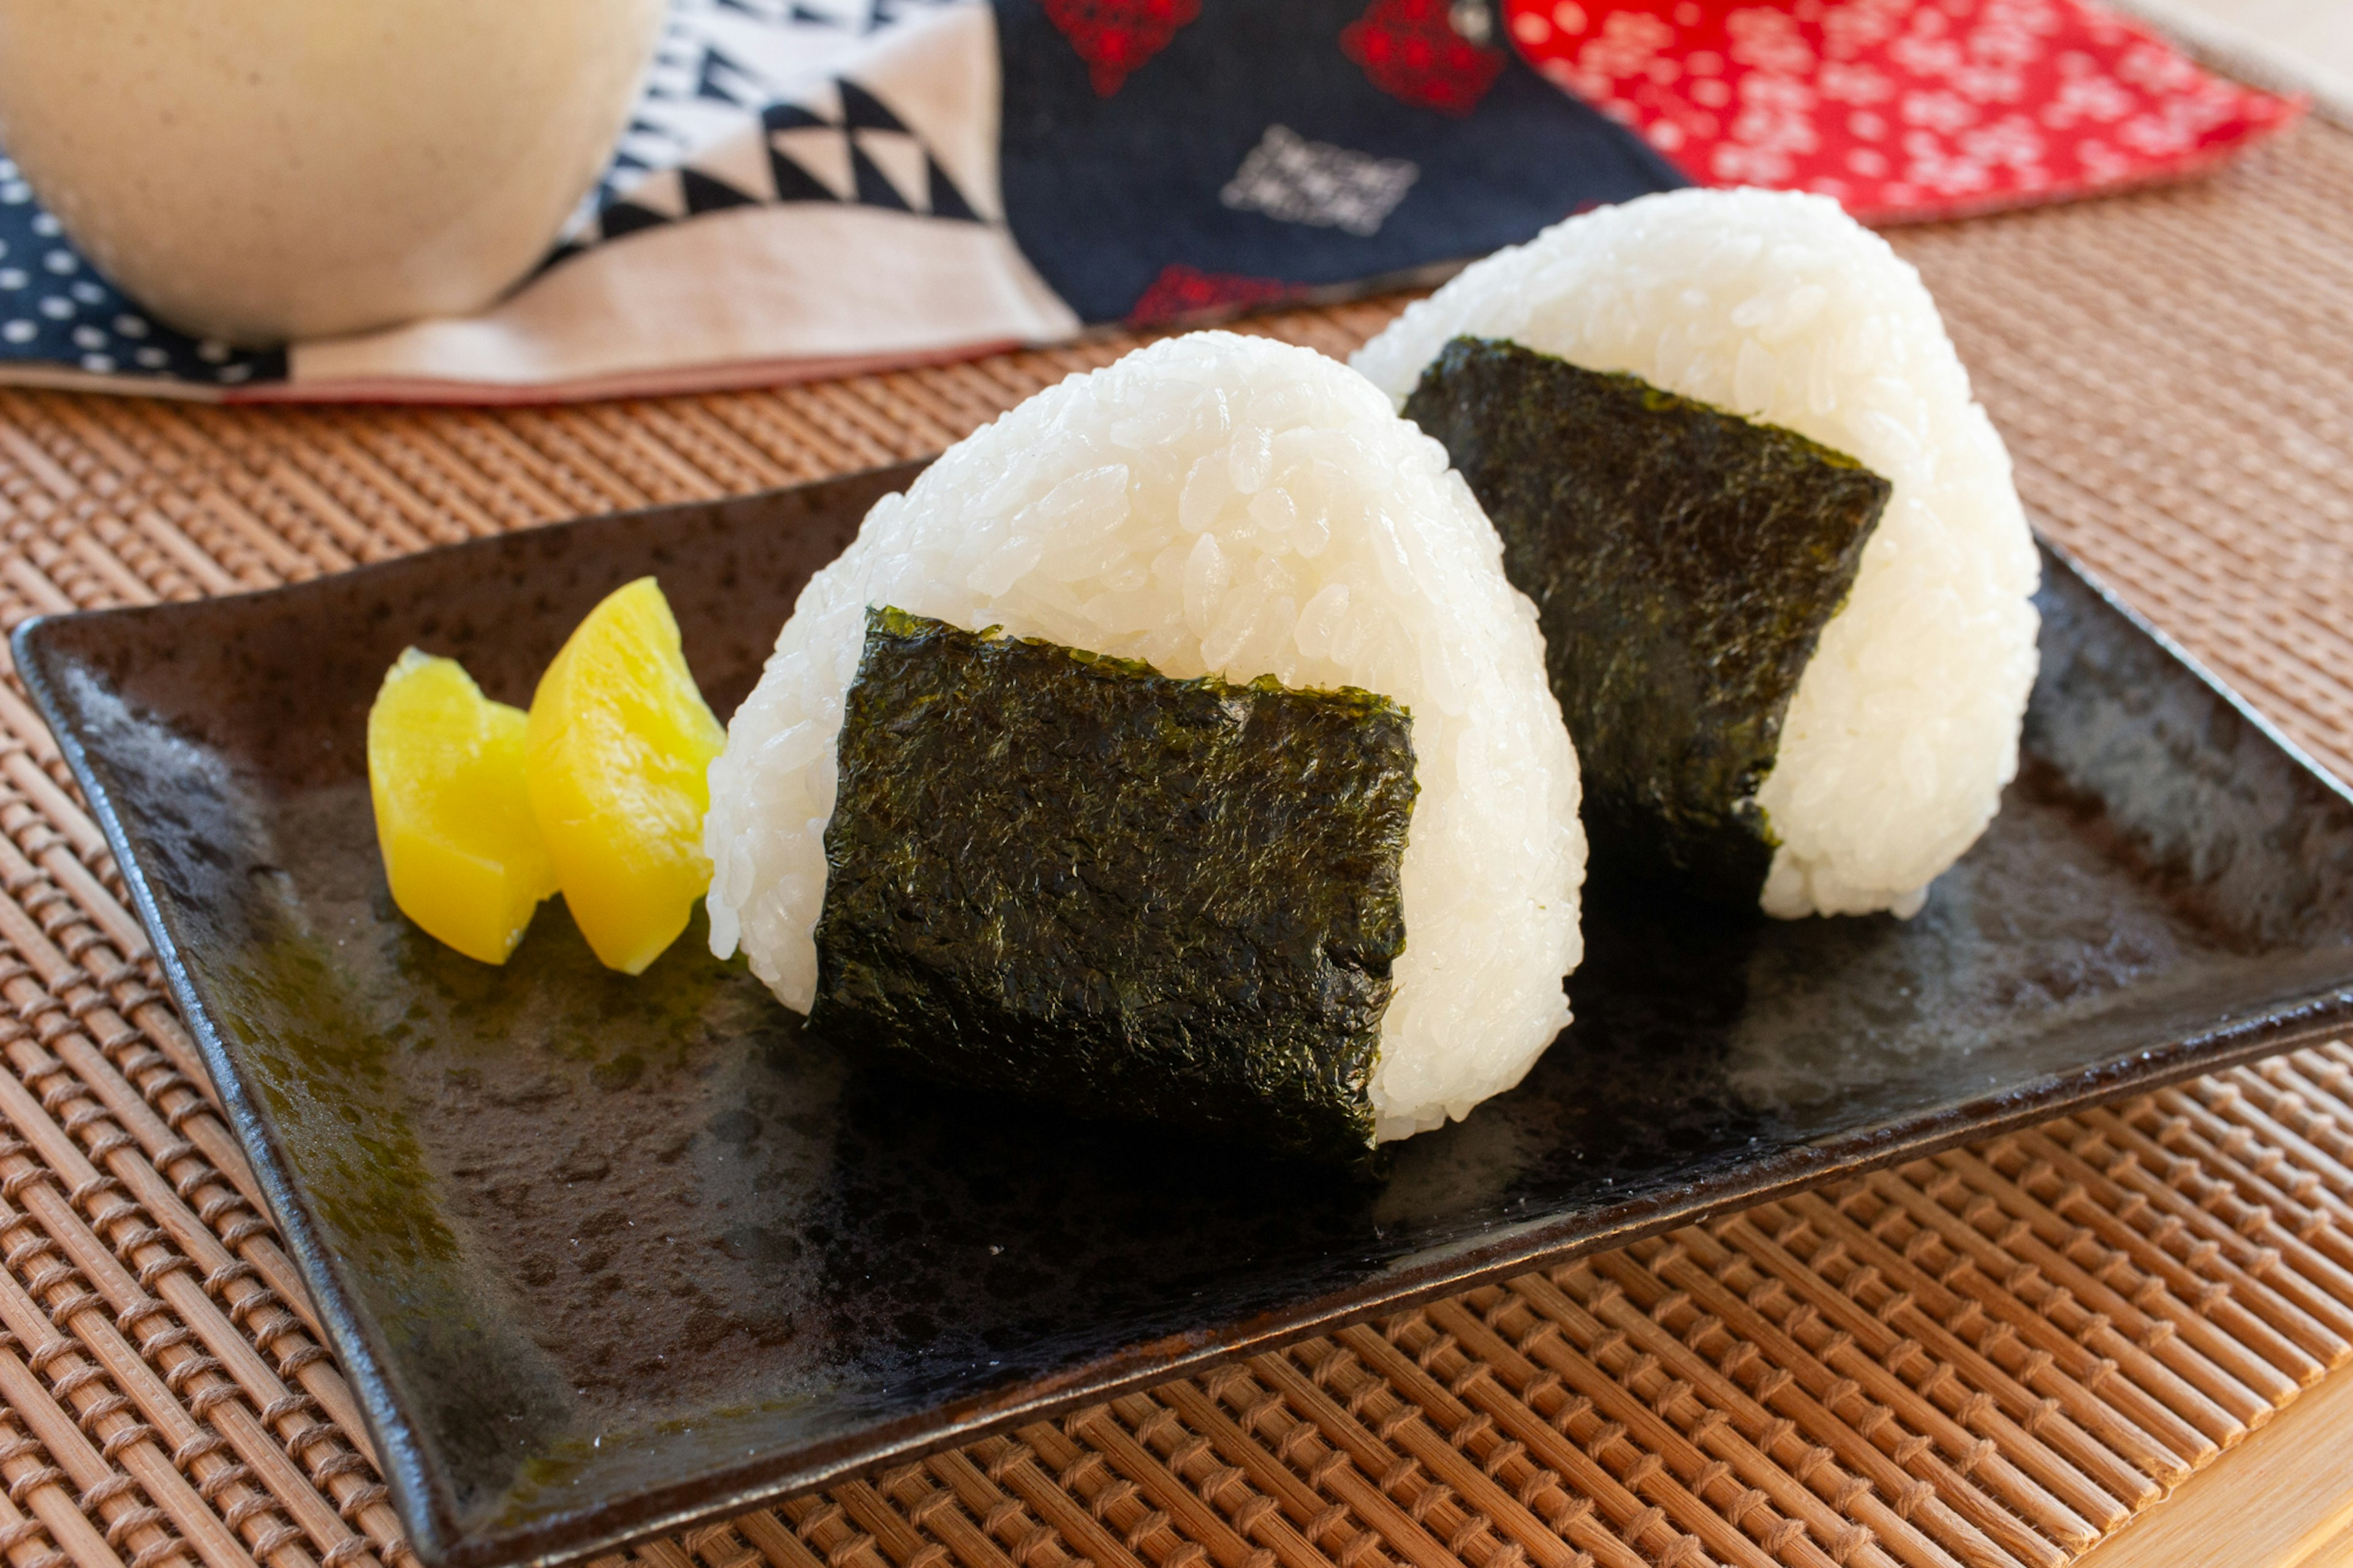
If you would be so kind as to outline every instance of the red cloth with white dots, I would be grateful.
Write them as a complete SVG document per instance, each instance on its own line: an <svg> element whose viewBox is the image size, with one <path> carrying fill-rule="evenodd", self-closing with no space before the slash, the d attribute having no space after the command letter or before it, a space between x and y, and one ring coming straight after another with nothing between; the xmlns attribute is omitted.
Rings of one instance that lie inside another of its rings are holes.
<svg viewBox="0 0 2353 1568"><path fill-rule="evenodd" d="M1753 184L1829 193L1867 222L1943 217L2183 177L2291 123L2303 105L2205 72L2137 24L2081 0L1797 0L1764 5L1728 0L1506 0L1506 26L1514 45L1547 79L1633 127L1696 181L1717 185Z"/></svg>

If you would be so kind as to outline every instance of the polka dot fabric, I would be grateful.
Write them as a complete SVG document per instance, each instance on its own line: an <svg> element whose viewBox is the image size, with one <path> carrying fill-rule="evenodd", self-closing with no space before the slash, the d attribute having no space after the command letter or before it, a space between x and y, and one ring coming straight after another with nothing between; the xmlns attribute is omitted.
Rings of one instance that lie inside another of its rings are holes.
<svg viewBox="0 0 2353 1568"><path fill-rule="evenodd" d="M70 382L78 376L132 377L169 384L223 389L285 376L283 353L242 353L217 342L196 340L153 321L90 264L64 236L57 217L41 206L13 162L0 157L0 363L39 366L54 380Z"/></svg>
<svg viewBox="0 0 2353 1568"><path fill-rule="evenodd" d="M2064 198L2186 176L2291 123L2302 105L2210 75L2138 26L2079 0L1803 0L1749 5L1734 0L1507 0L1507 34L1546 79L1635 129L1699 183L1798 189L1832 195L1864 221L1926 219Z"/></svg>

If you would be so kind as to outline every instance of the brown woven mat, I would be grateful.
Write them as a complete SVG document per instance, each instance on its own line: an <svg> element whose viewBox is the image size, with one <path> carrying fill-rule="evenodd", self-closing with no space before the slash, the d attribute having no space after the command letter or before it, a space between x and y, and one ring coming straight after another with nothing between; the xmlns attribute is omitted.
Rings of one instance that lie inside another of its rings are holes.
<svg viewBox="0 0 2353 1568"><path fill-rule="evenodd" d="M2353 1050L2331 1045L1509 1282L641 1549L654 1568L1568 1568L1707 1563L1996 1568L2067 1563L2353 1352ZM405 1556L354 1409L143 951L110 860L21 692L0 686L0 1552L15 1568L396 1564ZM2353 133L2313 124L2200 186L1899 236L1938 294L2042 523L2337 770L2353 763ZM565 514L766 486L932 450L1071 369L1113 358L1113 343L780 392L537 412L247 411L0 394L0 617L256 586ZM1267 318L1257 328L1345 353L1394 304Z"/></svg>

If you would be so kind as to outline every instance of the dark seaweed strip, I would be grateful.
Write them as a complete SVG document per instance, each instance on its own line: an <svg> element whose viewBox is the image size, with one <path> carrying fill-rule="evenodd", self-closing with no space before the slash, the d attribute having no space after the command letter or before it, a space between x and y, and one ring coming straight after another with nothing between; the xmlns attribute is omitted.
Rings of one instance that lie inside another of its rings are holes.
<svg viewBox="0 0 2353 1568"><path fill-rule="evenodd" d="M954 1083L1052 1101L1087 1116L1156 1120L1230 1134L1295 1155L1362 1165L1374 1131L1367 1090L1405 930L1398 870L1416 788L1409 716L1392 700L1359 690L1315 691L1164 677L1144 664L953 626L892 609L869 609L865 647L840 731L838 801L825 837L829 878L817 932L818 984L811 1026Z"/></svg>
<svg viewBox="0 0 2353 1568"><path fill-rule="evenodd" d="M1506 342L1457 337L1425 371L1405 413L1445 447L1502 537L1506 574L1538 606L1550 679L1579 755L1593 874L1602 882L1675 883L1702 896L1755 909L1778 841L1754 797L1775 763L1785 711L1824 626L1842 605L1892 487L1853 459L1793 433L1662 391L1631 374L1598 373Z"/></svg>

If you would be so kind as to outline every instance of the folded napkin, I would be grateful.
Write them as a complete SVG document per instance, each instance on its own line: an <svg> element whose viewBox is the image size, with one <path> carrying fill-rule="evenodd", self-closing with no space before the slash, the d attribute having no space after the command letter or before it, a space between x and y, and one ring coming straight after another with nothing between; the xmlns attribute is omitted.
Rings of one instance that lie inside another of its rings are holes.
<svg viewBox="0 0 2353 1568"><path fill-rule="evenodd" d="M1179 322L1276 302L1338 298L1436 274L1580 209L1695 181L1823 189L1867 217L1921 217L2181 175L2281 126L2295 105L2207 75L2139 28L2074 0L1805 0L1765 6L1677 0L678 0L641 100L605 175L540 269L482 313L258 353L192 340L149 318L79 257L12 165L0 158L0 380L237 400L386 399L492 403L710 389L907 365L1069 339L1093 326Z"/></svg>

